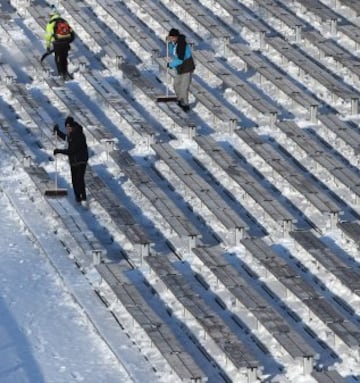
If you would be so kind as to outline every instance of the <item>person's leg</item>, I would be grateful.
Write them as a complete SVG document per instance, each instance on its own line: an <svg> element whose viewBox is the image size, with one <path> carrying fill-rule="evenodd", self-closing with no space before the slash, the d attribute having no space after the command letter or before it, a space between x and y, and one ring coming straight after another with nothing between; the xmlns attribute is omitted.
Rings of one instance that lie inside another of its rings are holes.
<svg viewBox="0 0 360 383"><path fill-rule="evenodd" d="M181 91L180 93L181 87L181 75L177 75L179 74L175 75L173 86L174 86L174 91L177 97L179 103L184 102L181 99Z"/></svg>
<svg viewBox="0 0 360 383"><path fill-rule="evenodd" d="M54 46L54 50L57 57L57 62L58 74L61 76L66 76L67 74L67 67L68 65L67 60L69 48L69 44L65 42L61 42L57 41L53 44Z"/></svg>
<svg viewBox="0 0 360 383"><path fill-rule="evenodd" d="M190 87L192 79L192 72L188 72L190 73L185 73L184 76L185 76L183 80L184 92L184 99L185 105L189 105L189 95Z"/></svg>
<svg viewBox="0 0 360 383"><path fill-rule="evenodd" d="M59 77L61 74L61 63L60 65L61 57L60 59L61 54L61 50L59 48L57 44L53 44L54 50L54 57L57 70Z"/></svg>
<svg viewBox="0 0 360 383"><path fill-rule="evenodd" d="M86 201L87 197L86 195L85 178L86 164L80 164L82 165L78 165L78 188L79 193L82 201Z"/></svg>
<svg viewBox="0 0 360 383"><path fill-rule="evenodd" d="M191 81L192 75L191 71L190 73L185 73L178 75L177 76L178 81L177 82L177 95L180 102L180 106L189 106L189 92Z"/></svg>
<svg viewBox="0 0 360 383"><path fill-rule="evenodd" d="M81 202L81 191L79 185L79 166L71 166L71 174L73 189L76 201L79 202Z"/></svg>
<svg viewBox="0 0 360 383"><path fill-rule="evenodd" d="M68 43L64 43L62 59L62 66L64 75L68 76L68 61L69 45Z"/></svg>

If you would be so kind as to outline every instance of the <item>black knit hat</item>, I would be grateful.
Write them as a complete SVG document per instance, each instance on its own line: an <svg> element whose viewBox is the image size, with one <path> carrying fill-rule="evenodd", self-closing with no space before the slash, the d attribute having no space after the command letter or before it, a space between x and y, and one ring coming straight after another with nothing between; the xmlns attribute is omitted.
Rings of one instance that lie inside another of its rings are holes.
<svg viewBox="0 0 360 383"><path fill-rule="evenodd" d="M171 36L176 37L180 35L180 34L179 30L175 29L176 28L172 28L169 32L169 36Z"/></svg>
<svg viewBox="0 0 360 383"><path fill-rule="evenodd" d="M74 121L73 117L69 116L65 119L65 126L69 125L72 126L73 126Z"/></svg>

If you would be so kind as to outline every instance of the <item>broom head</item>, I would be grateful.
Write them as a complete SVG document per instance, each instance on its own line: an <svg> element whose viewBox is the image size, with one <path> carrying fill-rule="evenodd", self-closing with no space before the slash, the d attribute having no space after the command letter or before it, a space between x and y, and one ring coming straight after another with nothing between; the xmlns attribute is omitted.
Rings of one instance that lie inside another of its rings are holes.
<svg viewBox="0 0 360 383"><path fill-rule="evenodd" d="M48 197L52 197L54 198L67 196L68 192L66 189L62 189L58 188L56 189L49 189L45 190L44 195Z"/></svg>
<svg viewBox="0 0 360 383"><path fill-rule="evenodd" d="M177 97L175 96L169 96L163 95L165 96L159 96L156 98L156 102L174 102L178 101Z"/></svg>

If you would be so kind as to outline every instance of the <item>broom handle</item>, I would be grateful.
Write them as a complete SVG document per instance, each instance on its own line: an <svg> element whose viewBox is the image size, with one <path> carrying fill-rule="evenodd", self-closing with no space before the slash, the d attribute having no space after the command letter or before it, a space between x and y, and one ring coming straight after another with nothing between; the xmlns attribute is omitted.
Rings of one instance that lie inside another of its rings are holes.
<svg viewBox="0 0 360 383"><path fill-rule="evenodd" d="M55 189L57 192L58 188L58 181L57 166L57 155L55 155Z"/></svg>
<svg viewBox="0 0 360 383"><path fill-rule="evenodd" d="M168 41L166 37L166 95L168 98L169 92L169 69L168 65L169 61L168 60L169 56L169 52Z"/></svg>
<svg viewBox="0 0 360 383"><path fill-rule="evenodd" d="M55 157L55 165L54 163L55 171L55 189L57 192L58 186L58 180L57 163L57 155L53 156ZM57 136L57 132L54 132L54 149L56 148Z"/></svg>

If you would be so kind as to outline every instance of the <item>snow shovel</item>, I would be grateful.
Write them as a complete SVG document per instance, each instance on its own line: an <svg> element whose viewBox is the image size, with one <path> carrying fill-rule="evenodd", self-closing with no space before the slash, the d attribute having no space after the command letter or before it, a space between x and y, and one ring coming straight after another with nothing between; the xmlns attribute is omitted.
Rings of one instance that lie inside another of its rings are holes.
<svg viewBox="0 0 360 383"><path fill-rule="evenodd" d="M157 102L175 102L177 101L177 97L174 95L175 96L170 96L169 93L169 68L167 64L166 71L166 95L162 96L158 96L156 99ZM168 41L166 41L166 60L168 64L169 51L168 53Z"/></svg>
<svg viewBox="0 0 360 383"><path fill-rule="evenodd" d="M58 180L57 161L57 155L55 155L55 185L54 189L49 189L45 190L44 195L48 197L62 197L67 196L68 192L67 189L59 188L58 187Z"/></svg>

